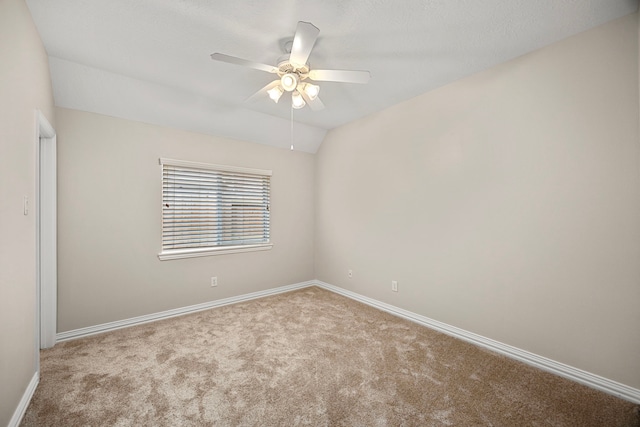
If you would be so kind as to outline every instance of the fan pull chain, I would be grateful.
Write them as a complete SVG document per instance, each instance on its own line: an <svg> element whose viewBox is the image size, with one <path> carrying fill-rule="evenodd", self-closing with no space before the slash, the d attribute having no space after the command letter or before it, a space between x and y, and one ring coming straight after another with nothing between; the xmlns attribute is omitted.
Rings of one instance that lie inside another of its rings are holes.
<svg viewBox="0 0 640 427"><path fill-rule="evenodd" d="M290 150L294 150L293 137L293 103L292 101L291 110L291 118L290 133L290 137L291 143Z"/></svg>

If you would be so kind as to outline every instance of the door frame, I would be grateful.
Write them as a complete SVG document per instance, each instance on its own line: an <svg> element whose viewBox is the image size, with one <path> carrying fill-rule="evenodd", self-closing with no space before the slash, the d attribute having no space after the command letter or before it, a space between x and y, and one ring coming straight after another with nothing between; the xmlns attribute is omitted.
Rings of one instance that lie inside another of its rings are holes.
<svg viewBox="0 0 640 427"><path fill-rule="evenodd" d="M37 302L36 317L36 340L37 366L39 372L39 349L53 347L56 341L57 321L57 188L56 169L57 155L56 132L41 111L36 110L36 224L36 295Z"/></svg>

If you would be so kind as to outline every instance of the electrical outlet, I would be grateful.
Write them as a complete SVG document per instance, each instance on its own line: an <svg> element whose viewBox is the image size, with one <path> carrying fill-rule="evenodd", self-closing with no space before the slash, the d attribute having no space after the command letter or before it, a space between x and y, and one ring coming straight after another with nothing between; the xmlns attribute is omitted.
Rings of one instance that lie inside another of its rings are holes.
<svg viewBox="0 0 640 427"><path fill-rule="evenodd" d="M353 277L353 272L350 268L348 271L348 277L351 278Z"/></svg>
<svg viewBox="0 0 640 427"><path fill-rule="evenodd" d="M398 282L394 280L394 281L391 282L391 287L392 291L397 292L398 290Z"/></svg>
<svg viewBox="0 0 640 427"><path fill-rule="evenodd" d="M218 285L217 278L218 277L211 277L211 287L216 287Z"/></svg>

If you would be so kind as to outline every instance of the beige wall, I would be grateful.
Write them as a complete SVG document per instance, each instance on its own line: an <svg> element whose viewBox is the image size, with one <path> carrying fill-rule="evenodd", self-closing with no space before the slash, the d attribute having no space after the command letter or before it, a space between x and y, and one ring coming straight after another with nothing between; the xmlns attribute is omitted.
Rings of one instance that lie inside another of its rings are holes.
<svg viewBox="0 0 640 427"><path fill-rule="evenodd" d="M310 280L315 277L313 259L313 197L314 157L310 154L209 136L78 111L58 108L56 112L58 139L58 332L66 331ZM161 168L158 162L160 157L273 170L271 225L273 250L164 261L157 258L161 242ZM218 288L210 287L210 276L218 276Z"/></svg>
<svg viewBox="0 0 640 427"><path fill-rule="evenodd" d="M638 116L638 26L636 13L436 90L330 132L316 155L316 275L318 279L637 388L640 384L640 187ZM399 292L391 292L390 280L399 280ZM353 279L347 277L347 269L353 269Z"/></svg>
<svg viewBox="0 0 640 427"><path fill-rule="evenodd" d="M0 343L0 425L7 425L35 372L35 343L36 289L35 278L36 268L35 245L36 234L35 197L36 149L35 136L35 110L39 108L53 125L53 100L46 54L27 7L23 0L1 0L0 5ZM23 215L23 196L29 196L31 207L29 215Z"/></svg>

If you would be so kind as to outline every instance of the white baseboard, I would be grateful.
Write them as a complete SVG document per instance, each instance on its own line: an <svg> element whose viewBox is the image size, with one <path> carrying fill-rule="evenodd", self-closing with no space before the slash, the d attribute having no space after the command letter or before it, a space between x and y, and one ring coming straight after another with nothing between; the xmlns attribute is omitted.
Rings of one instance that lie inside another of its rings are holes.
<svg viewBox="0 0 640 427"><path fill-rule="evenodd" d="M66 341L85 337L97 334L137 325L174 317L218 307L255 299L286 292L314 285L316 281L308 281L251 293L189 306L146 315L102 324L94 326L77 329L56 334L56 342Z"/></svg>
<svg viewBox="0 0 640 427"><path fill-rule="evenodd" d="M12 417L8 424L8 427L18 427L22 420L39 382L39 372L35 372L24 393L17 407L16 408Z"/></svg>
<svg viewBox="0 0 640 427"><path fill-rule="evenodd" d="M640 404L640 390L570 366L494 340L423 316L344 289L321 281L314 281L317 286L363 303L376 308L454 337L488 349L538 368L632 402Z"/></svg>

